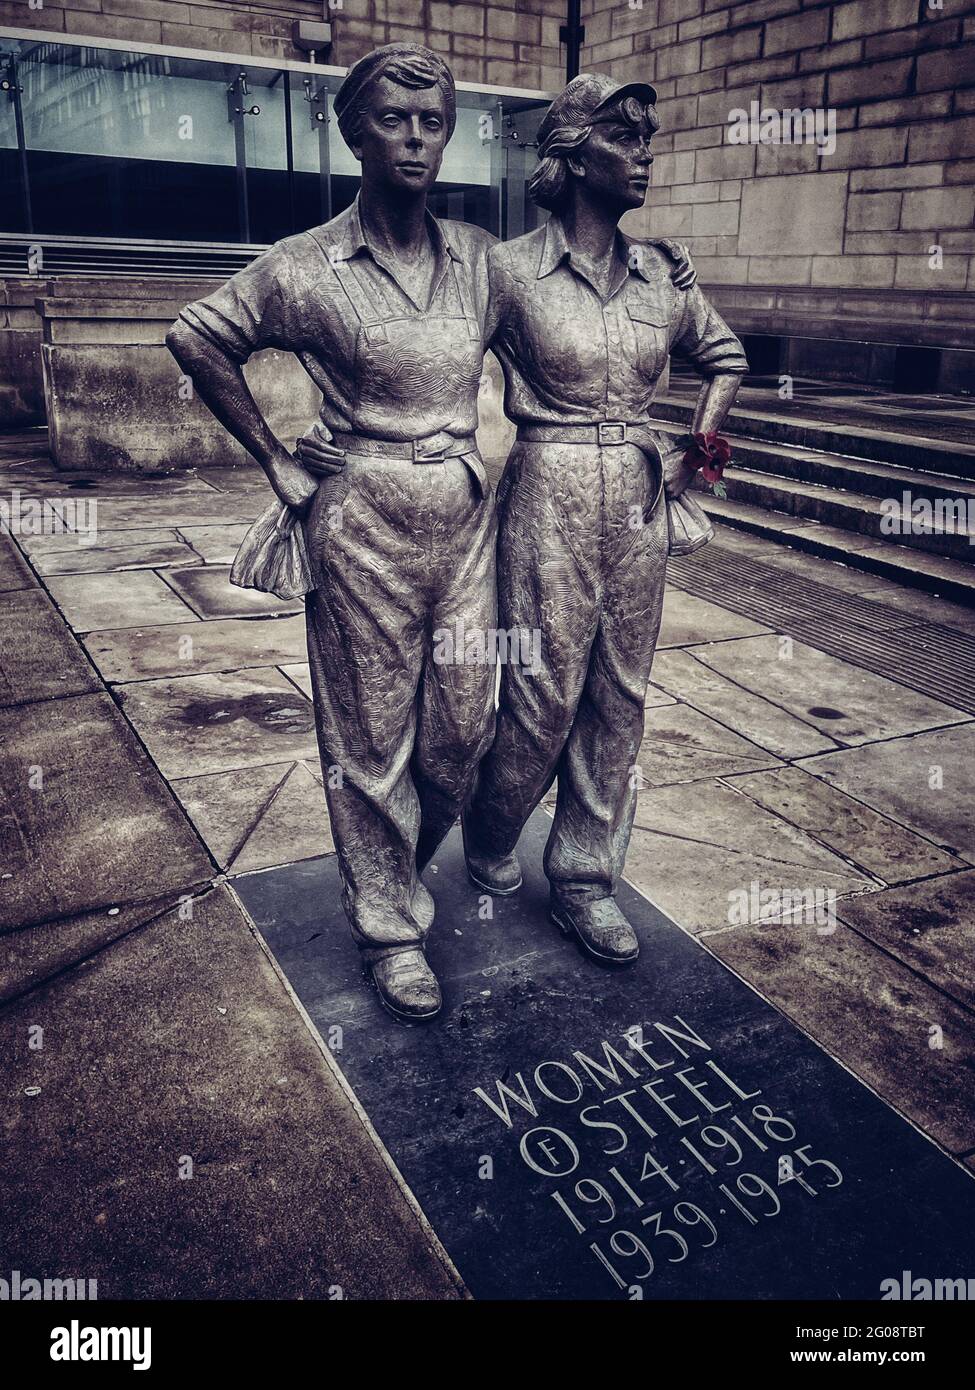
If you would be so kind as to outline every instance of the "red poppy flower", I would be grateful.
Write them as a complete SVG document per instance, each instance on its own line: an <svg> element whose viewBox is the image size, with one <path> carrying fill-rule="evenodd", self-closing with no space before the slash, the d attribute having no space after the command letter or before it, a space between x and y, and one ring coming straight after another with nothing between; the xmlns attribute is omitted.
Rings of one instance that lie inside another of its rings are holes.
<svg viewBox="0 0 975 1390"><path fill-rule="evenodd" d="M684 441L688 446L683 457L683 464L699 469L704 480L712 485L721 481L724 468L731 460L731 448L729 442L714 431L705 433L698 432L685 436Z"/></svg>

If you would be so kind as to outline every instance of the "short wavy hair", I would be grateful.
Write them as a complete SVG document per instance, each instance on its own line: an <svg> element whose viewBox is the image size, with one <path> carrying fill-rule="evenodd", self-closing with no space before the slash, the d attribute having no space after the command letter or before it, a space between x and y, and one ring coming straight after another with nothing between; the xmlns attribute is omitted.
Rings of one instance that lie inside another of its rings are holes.
<svg viewBox="0 0 975 1390"><path fill-rule="evenodd" d="M571 186L568 160L574 151L584 145L592 133L594 124L607 122L605 116L598 121L587 124L573 123L571 119L551 131L540 147L538 153L539 161L528 182L528 194L537 205L547 210L557 212L563 209L569 198ZM614 119L637 127L646 116L655 132L661 123L652 104L645 106L633 96L627 96L616 107L610 106Z"/></svg>
<svg viewBox="0 0 975 1390"><path fill-rule="evenodd" d="M341 135L350 148L359 142L363 118L369 109L371 88L376 81L384 77L402 86L415 90L437 87L442 94L447 125L447 140L452 136L456 123L456 91L453 76L447 64L433 51L419 44L405 42L386 45L372 51L353 65L335 96L334 108Z"/></svg>

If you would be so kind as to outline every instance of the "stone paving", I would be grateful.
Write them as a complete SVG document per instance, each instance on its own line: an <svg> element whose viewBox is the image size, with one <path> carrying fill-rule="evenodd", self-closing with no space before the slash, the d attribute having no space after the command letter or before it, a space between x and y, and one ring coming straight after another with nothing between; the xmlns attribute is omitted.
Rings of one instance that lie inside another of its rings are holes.
<svg viewBox="0 0 975 1390"><path fill-rule="evenodd" d="M46 1209L21 1218L10 1249L60 1270L73 1262L110 1283L128 1250L133 1272L117 1294L165 1295L180 1286L211 1296L246 1296L261 1288L322 1297L336 1284L379 1297L453 1297L457 1280L387 1165L326 1051L317 1044L233 896L233 876L332 852L316 749L300 606L230 587L228 566L246 525L267 503L267 488L257 471L214 471L161 479L116 476L67 482L46 460L38 433L0 440L0 494L97 501L97 538L85 545L73 533L0 537L0 876L0 999L14 1065L8 1087L5 1211L27 1210L43 1188ZM961 1158L974 1154L975 723L971 715L724 608L670 587L637 766L639 803L626 873L632 883L936 1141ZM749 537L748 553L808 578L971 633L971 611ZM831 909L824 922L773 921L769 892L813 894ZM173 1180L186 1154L214 1179L207 1187ZM48 1144L39 1174L19 1145ZM32 1052L27 1030L40 1023L51 1041ZM244 1172L246 1192L225 1181Z"/></svg>

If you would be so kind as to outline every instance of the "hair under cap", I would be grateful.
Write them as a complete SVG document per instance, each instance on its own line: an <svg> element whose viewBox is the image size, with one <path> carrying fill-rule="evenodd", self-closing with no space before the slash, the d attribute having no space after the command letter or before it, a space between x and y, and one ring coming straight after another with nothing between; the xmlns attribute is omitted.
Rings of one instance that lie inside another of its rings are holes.
<svg viewBox="0 0 975 1390"><path fill-rule="evenodd" d="M567 128L577 129L589 126L605 108L621 102L628 97L635 97L644 105L655 105L657 91L647 82L621 82L604 74L586 73L575 77L552 102L538 130L539 158L543 157L543 152L547 143L558 139L559 133Z"/></svg>
<svg viewBox="0 0 975 1390"><path fill-rule="evenodd" d="M385 75L402 84L417 89L435 85L443 92L449 139L456 125L456 94L453 76L445 62L431 49L412 42L399 42L376 48L355 63L349 70L334 99L334 109L340 131L347 144L354 141L368 86Z"/></svg>

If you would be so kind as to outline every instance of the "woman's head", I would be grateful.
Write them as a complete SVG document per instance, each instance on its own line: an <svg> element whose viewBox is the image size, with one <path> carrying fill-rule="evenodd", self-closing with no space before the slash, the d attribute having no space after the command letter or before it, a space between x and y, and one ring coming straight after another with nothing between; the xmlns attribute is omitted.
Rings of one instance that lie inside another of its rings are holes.
<svg viewBox="0 0 975 1390"><path fill-rule="evenodd" d="M335 112L342 136L358 160L385 181L408 190L425 191L435 183L446 145L456 125L456 90L450 68L431 50L409 42L377 48L351 67L334 100Z"/></svg>
<svg viewBox="0 0 975 1390"><path fill-rule="evenodd" d="M599 74L587 74L573 80L551 106L539 129L539 163L529 182L529 194L538 205L556 212L563 210L573 195L573 181L583 180L592 194L629 208L643 205L652 159L648 143L660 125L655 109L656 92L647 84L621 84Z"/></svg>

